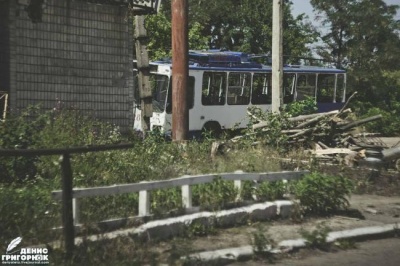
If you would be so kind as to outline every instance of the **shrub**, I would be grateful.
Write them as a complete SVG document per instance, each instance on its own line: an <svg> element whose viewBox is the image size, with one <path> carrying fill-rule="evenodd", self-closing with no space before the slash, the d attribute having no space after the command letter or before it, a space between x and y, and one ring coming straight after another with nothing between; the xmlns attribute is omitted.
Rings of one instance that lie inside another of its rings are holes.
<svg viewBox="0 0 400 266"><path fill-rule="evenodd" d="M264 228L260 225L258 225L256 231L252 233L251 238L252 250L253 248L254 255L262 257L268 259L271 263L274 259L274 254L270 252L276 245L275 241L273 239L267 232L268 232L268 228L266 229Z"/></svg>
<svg viewBox="0 0 400 266"><path fill-rule="evenodd" d="M317 224L316 228L312 231L308 231L304 229L300 229L300 233L303 238L305 238L307 247L315 249L318 249L326 251L330 248L330 243L327 242L327 238L329 233L333 230L329 227L323 222L318 224Z"/></svg>
<svg viewBox="0 0 400 266"><path fill-rule="evenodd" d="M365 124L365 127L368 132L380 133L386 136L396 136L400 134L400 118L398 114L400 110L400 105L397 110L395 109L391 111L386 111L382 109L375 107L369 109L367 113L362 117L369 117L377 115L382 115L382 119Z"/></svg>
<svg viewBox="0 0 400 266"><path fill-rule="evenodd" d="M264 144L276 148L280 148L284 145L287 140L287 136L281 133L281 131L289 127L290 123L287 118L289 117L284 113L280 114L269 112L265 112L260 109L256 107L251 107L248 112L252 114L250 117L250 122L247 129L248 136L254 136L252 141L259 141ZM253 123L257 122L257 120L262 120L268 123L268 126L264 129L260 129L256 130L255 135L252 127ZM253 116L257 118L256 121Z"/></svg>
<svg viewBox="0 0 400 266"><path fill-rule="evenodd" d="M36 144L38 140L38 134L45 126L48 120L48 115L40 113L40 106L33 106L22 111L19 116L10 117L0 124L0 147L4 149L23 149L30 148ZM35 157L6 157L1 159L0 164L0 183L5 183L20 182L25 180L34 178L36 171L35 163L38 159Z"/></svg>
<svg viewBox="0 0 400 266"><path fill-rule="evenodd" d="M234 186L233 182L224 180L220 177L217 177L210 183L198 185L193 188L193 200L195 205L199 205L204 208L214 210L218 210L222 208L228 204L234 202L238 194L238 190Z"/></svg>
<svg viewBox="0 0 400 266"><path fill-rule="evenodd" d="M305 115L309 114L316 113L318 109L317 106L315 99L312 97L307 97L306 99L301 101L297 101L290 103L285 106L284 111L285 112L290 116L295 117L293 116Z"/></svg>
<svg viewBox="0 0 400 266"><path fill-rule="evenodd" d="M264 201L273 201L278 199L282 199L286 190L286 184L282 181L270 181L272 182L265 181L267 182L262 182L255 191L255 195L257 196L257 200Z"/></svg>
<svg viewBox="0 0 400 266"><path fill-rule="evenodd" d="M322 174L314 172L306 176L294 185L294 190L296 198L299 199L301 205L302 205L306 212L316 214L328 214L341 209L349 207L349 202L347 198L350 194L353 188L352 180L340 175L336 176Z"/></svg>

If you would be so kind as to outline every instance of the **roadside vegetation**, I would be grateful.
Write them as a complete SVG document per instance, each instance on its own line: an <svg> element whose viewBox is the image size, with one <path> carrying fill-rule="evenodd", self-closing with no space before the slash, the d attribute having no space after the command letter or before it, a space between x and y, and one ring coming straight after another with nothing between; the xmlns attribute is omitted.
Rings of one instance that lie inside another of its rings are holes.
<svg viewBox="0 0 400 266"><path fill-rule="evenodd" d="M218 152L216 156L211 156L211 146L216 140L206 133L203 139L190 141L184 148L166 139L159 133L151 133L144 139L133 133L125 135L120 134L118 128L97 121L82 115L76 110L54 110L50 112L41 113L40 109L37 105L26 110L19 116L11 118L0 125L0 147L4 149L29 149L75 147L91 145L103 145L129 142L134 144L133 149L80 154L72 155L73 187L89 187L138 182L145 180L158 180L196 174L232 172L238 170L249 172L285 171L286 167L278 158L291 156L295 166L297 160L312 160L296 148L286 147L277 126L276 131L243 139ZM0 218L1 246L5 248L9 240L22 235L25 245L45 243L62 239L60 232L52 229L61 225L61 204L51 198L51 191L61 189L61 178L60 161L58 156L40 156L36 157L2 157L0 161L0 210L2 214ZM346 177L326 176L318 173L314 165L310 164L307 168L314 172L299 182L264 182L256 185L252 182L245 182L241 194L242 201L269 201L286 198L290 195L300 200L299 216L310 213L326 215L330 212L347 206L346 197L351 193L351 182ZM83 234L89 230L96 231L96 224L99 220L137 216L138 197L137 193L114 196L97 197L81 200L81 221L84 225ZM211 183L193 186L193 204L204 210L215 211L230 207L236 200L238 192L232 183L218 178ZM181 209L181 192L179 188L154 191L151 195L151 212L157 217L165 217L169 212ZM116 259L114 255L102 248L97 251L93 251L98 244L87 244L79 248L75 262L82 260L95 263L96 259L87 258L101 252L112 260ZM206 235L215 232L215 228L194 224L189 228L186 237ZM285 119L264 114L272 122L278 125ZM156 257L136 253L135 259L143 258L145 262ZM62 259L61 253L54 251L54 260ZM254 245L259 246L265 241L258 237ZM120 239L121 243L132 240Z"/></svg>
<svg viewBox="0 0 400 266"><path fill-rule="evenodd" d="M263 172L302 168L309 169L311 173L298 182L245 183L241 192L242 200L261 201L289 198L299 201L291 220L299 222L308 215L329 215L348 206L348 197L355 187L359 191L368 191L375 178L354 181L337 167L328 174L311 158L304 154L301 144L287 145L285 135L280 132L287 122L287 116L315 112L315 102L309 101L291 105L281 114L258 114L270 124L271 131L261 132L245 131L240 141L225 146L214 155L210 151L216 139L207 131L201 140L189 141L184 148L167 140L158 133L150 133L145 140L133 132L122 135L117 127L102 123L75 110L57 110L42 112L40 106L33 106L0 124L0 149L30 149L75 147L129 142L134 144L133 149L72 155L73 187L92 187L172 178L184 175L230 172L241 170L247 172ZM399 23L395 21L396 6L385 6L384 1L333 1L311 0L313 7L323 16L324 33L318 32L304 20L304 15L293 17L290 10L291 1L285 1L284 16L284 51L293 58L309 56L315 52L323 58L348 72L348 94L358 91L357 98L349 106L361 117L382 114L383 120L366 125L368 131L398 136L400 129L400 71L400 52ZM24 245L34 245L62 239L60 231L50 230L61 225L61 204L51 198L51 191L61 189L60 157L56 156L34 157L0 157L0 250L4 251L13 238L23 236ZM257 54L267 54L271 50L272 22L272 1L256 0L222 0L218 1L192 1L190 11L189 40L191 49L205 49L215 47ZM166 255L152 249L154 239L145 243L137 242L128 236L115 239L92 242L85 241L76 251L72 265L157 265L160 261L173 265L191 250L173 246ZM137 215L138 194L132 194L92 198L81 200L81 221L84 225L83 234L96 227L96 221ZM204 210L216 211L227 207L236 200L237 192L232 183L217 178L213 183L193 186L193 204ZM157 59L167 56L170 49L170 1L167 0L162 11L146 20L147 31L152 32L148 45L150 58ZM151 192L151 212L157 217L164 217L168 211L181 209L181 191L175 188ZM274 243L261 228L250 237L254 252L271 260L269 249ZM303 232L311 247L324 247L328 228L321 227L312 232ZM183 237L188 238L217 233L215 228L193 223ZM50 264L63 265L63 253L59 250L50 250ZM323 45L313 52L308 47L320 37ZM292 158L291 163L283 164L278 158ZM298 60L288 59L285 63L298 64ZM218 141L224 142L228 137L223 136ZM300 160L309 161L305 166Z"/></svg>

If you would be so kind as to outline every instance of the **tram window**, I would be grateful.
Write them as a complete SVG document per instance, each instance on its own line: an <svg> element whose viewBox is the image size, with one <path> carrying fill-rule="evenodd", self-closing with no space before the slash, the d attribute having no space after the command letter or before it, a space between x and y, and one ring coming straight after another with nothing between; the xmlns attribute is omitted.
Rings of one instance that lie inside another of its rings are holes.
<svg viewBox="0 0 400 266"><path fill-rule="evenodd" d="M202 105L224 105L225 103L226 78L226 73L222 72L204 72L203 76L202 89Z"/></svg>
<svg viewBox="0 0 400 266"><path fill-rule="evenodd" d="M170 81L169 77L165 75L151 74L149 78L149 80L150 86L152 90L153 100L153 108L155 112L164 112L166 106L167 94L169 89L167 89L171 86L169 81Z"/></svg>
<svg viewBox="0 0 400 266"><path fill-rule="evenodd" d="M297 100L304 100L308 97L310 97L314 98L315 96L315 87L316 75L314 74L299 74L297 78Z"/></svg>
<svg viewBox="0 0 400 266"><path fill-rule="evenodd" d="M192 109L194 105L194 94L195 78L191 76L189 76L188 81L188 87L186 96L188 109ZM168 93L168 97L167 102L166 111L168 114L172 113L172 79L171 77L170 87L169 85Z"/></svg>
<svg viewBox="0 0 400 266"><path fill-rule="evenodd" d="M336 95L336 102L344 102L344 92L346 84L345 83L345 76L344 74L341 74L337 75Z"/></svg>
<svg viewBox="0 0 400 266"><path fill-rule="evenodd" d="M296 82L295 75L293 74L284 74L283 79L283 101L284 103L288 103L293 102L294 98L294 94L295 80Z"/></svg>
<svg viewBox="0 0 400 266"><path fill-rule="evenodd" d="M250 100L250 94L251 74L249 73L229 73L228 84L227 103L230 105L248 105Z"/></svg>
<svg viewBox="0 0 400 266"><path fill-rule="evenodd" d="M317 85L317 102L318 102L324 103L333 102L334 95L335 81L335 74L319 74L317 80L318 78Z"/></svg>
<svg viewBox="0 0 400 266"><path fill-rule="evenodd" d="M251 103L256 105L259 104L271 104L272 100L272 89L271 78L271 74L266 74L256 73L253 75L252 92Z"/></svg>

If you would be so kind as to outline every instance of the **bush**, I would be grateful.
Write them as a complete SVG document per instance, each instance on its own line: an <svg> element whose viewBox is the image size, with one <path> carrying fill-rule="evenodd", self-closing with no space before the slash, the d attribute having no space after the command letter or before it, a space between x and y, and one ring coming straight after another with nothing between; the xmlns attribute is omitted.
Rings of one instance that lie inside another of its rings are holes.
<svg viewBox="0 0 400 266"><path fill-rule="evenodd" d="M48 115L40 113L40 108L37 106L32 106L21 112L20 116L10 117L2 123L0 123L0 148L7 149L25 149L30 148L36 144L38 140L38 134L45 126L48 120ZM37 161L37 157L7 157L1 158L0 165L0 183L7 183L20 182L29 179L33 179L36 174L35 162Z"/></svg>
<svg viewBox="0 0 400 266"><path fill-rule="evenodd" d="M285 106L284 110L288 115L292 117L301 115L305 115L309 114L316 113L318 109L317 106L315 99L312 97L307 97L306 99L301 101L297 101L290 103Z"/></svg>
<svg viewBox="0 0 400 266"><path fill-rule="evenodd" d="M51 198L51 188L52 184L43 180L37 180L35 181L25 182L23 186L11 184L0 184L0 214L0 229L1 233L0 242L0 249L5 242L20 236L25 239L24 245L37 244L53 240L54 232L48 230L53 226L60 224L60 205Z"/></svg>
<svg viewBox="0 0 400 266"><path fill-rule="evenodd" d="M198 205L206 209L213 210L218 210L222 208L228 204L234 202L238 194L238 190L234 186L233 181L226 181L220 177L216 177L212 182L205 184L194 186L193 191L193 201L195 205Z"/></svg>
<svg viewBox="0 0 400 266"><path fill-rule="evenodd" d="M284 195L286 191L286 183L282 181L265 181L267 182L262 182L255 191L255 195L257 196L257 200L262 201L273 201L279 199L283 199Z"/></svg>
<svg viewBox="0 0 400 266"><path fill-rule="evenodd" d="M374 108L369 109L367 113L362 117L369 117L377 115L382 115L382 119L365 124L365 127L368 132L380 133L386 136L398 136L400 133L400 118L398 114L400 108L397 110L393 110L390 112L376 107L372 107Z"/></svg>
<svg viewBox="0 0 400 266"><path fill-rule="evenodd" d="M314 172L306 176L298 182L294 184L294 190L296 198L298 199L306 212L316 214L329 214L338 210L349 207L349 202L347 198L350 194L353 188L352 181L346 177L340 176L327 175Z"/></svg>

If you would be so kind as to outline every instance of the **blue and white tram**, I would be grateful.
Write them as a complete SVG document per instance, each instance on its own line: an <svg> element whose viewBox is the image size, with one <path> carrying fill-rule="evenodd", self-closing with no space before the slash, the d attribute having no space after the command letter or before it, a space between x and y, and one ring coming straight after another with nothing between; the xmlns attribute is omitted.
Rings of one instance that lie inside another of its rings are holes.
<svg viewBox="0 0 400 266"><path fill-rule="evenodd" d="M196 135L205 129L220 130L234 128L245 128L248 122L247 111L248 106L256 106L266 112L271 110L272 88L272 66L252 62L251 56L241 52L221 51L212 50L207 52L189 51L189 74L187 92L187 100L189 111L189 135ZM346 89L346 71L333 68L297 65L284 66L283 98L285 104L295 101L303 100L307 97L312 97L316 100L319 112L324 112L339 109L344 105ZM150 82L153 94L153 115L150 121L151 130L156 128L166 133L171 132L172 106L171 81L172 75L171 60L151 62L151 69ZM135 106L135 115L134 130L141 130L141 110Z"/></svg>

